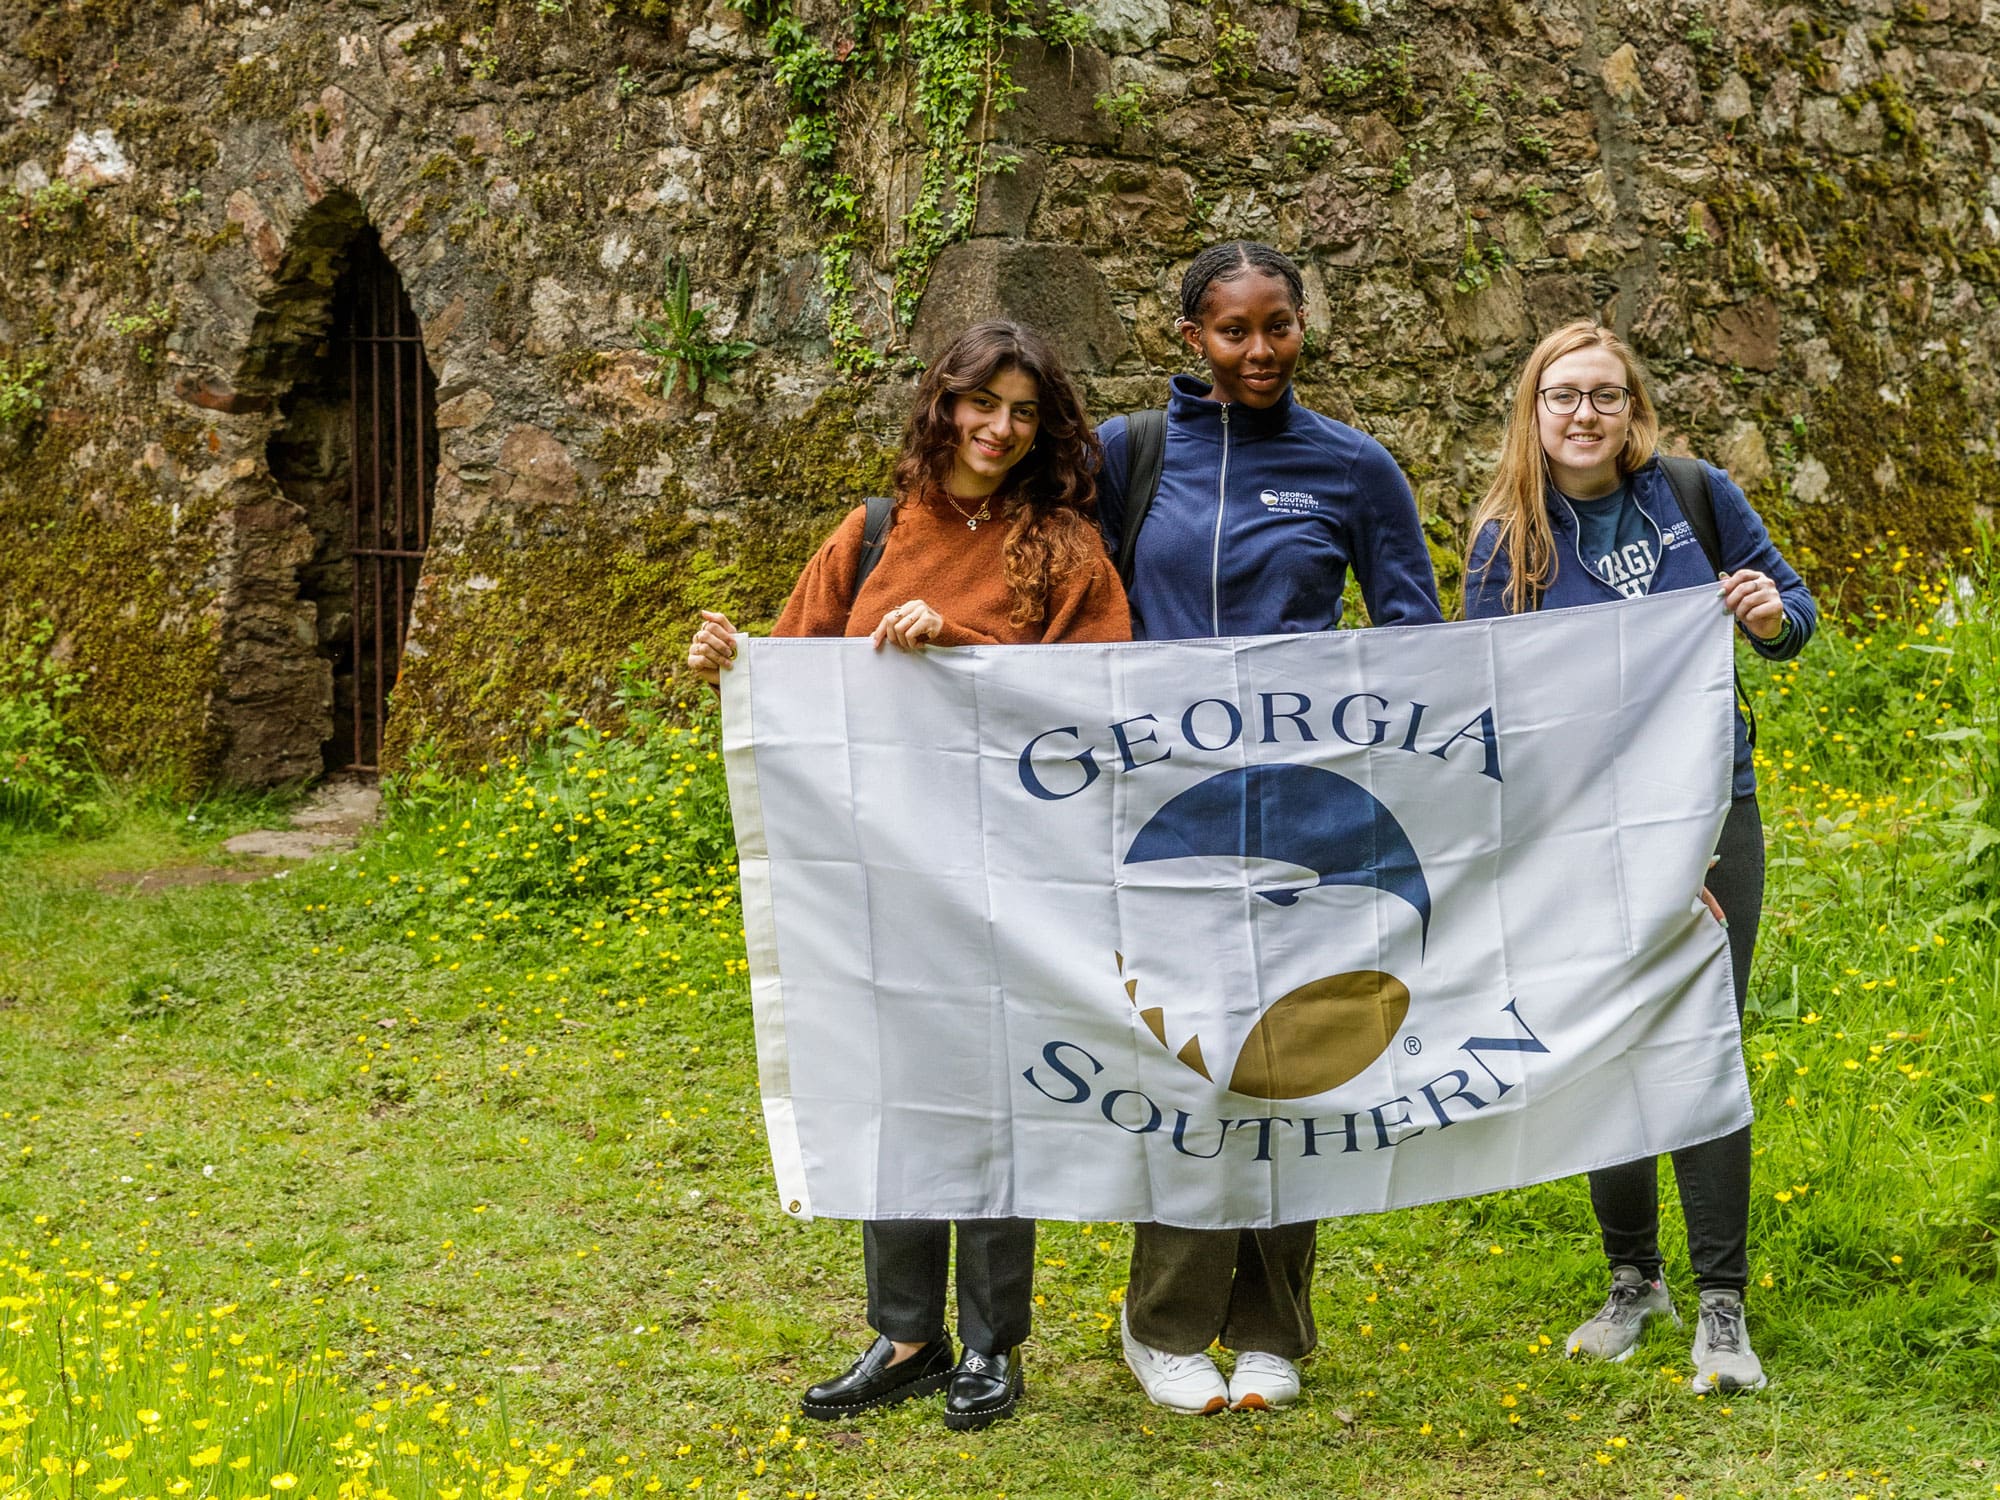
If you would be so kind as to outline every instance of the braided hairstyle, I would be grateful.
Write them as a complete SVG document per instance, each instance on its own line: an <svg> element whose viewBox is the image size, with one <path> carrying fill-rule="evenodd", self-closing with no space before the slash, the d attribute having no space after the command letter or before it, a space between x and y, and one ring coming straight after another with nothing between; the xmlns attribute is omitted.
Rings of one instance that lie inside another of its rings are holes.
<svg viewBox="0 0 2000 1500"><path fill-rule="evenodd" d="M1198 324L1211 285L1218 280L1229 281L1250 273L1269 275L1284 280L1295 308L1304 306L1304 286L1299 268L1291 259L1267 244L1240 240L1217 243L1198 253L1182 278L1180 320L1185 324Z"/></svg>

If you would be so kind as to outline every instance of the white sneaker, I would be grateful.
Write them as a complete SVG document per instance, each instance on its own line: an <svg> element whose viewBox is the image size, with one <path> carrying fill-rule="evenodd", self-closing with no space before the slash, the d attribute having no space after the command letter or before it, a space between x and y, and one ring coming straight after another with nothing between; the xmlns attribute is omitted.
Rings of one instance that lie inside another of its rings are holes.
<svg viewBox="0 0 2000 1500"><path fill-rule="evenodd" d="M1150 1402L1175 1411L1206 1415L1222 1412L1229 1404L1230 1390L1213 1361L1206 1354L1184 1355L1170 1354L1139 1342L1130 1332L1121 1308L1121 1337L1124 1359Z"/></svg>
<svg viewBox="0 0 2000 1500"><path fill-rule="evenodd" d="M1741 1294L1729 1290L1713 1289L1700 1292L1697 1328L1691 1359L1698 1370L1689 1387L1696 1393L1761 1389L1768 1380L1747 1336Z"/></svg>
<svg viewBox="0 0 2000 1500"><path fill-rule="evenodd" d="M1298 1369L1294 1362L1277 1355L1258 1351L1247 1351L1239 1354L1227 1386L1231 1410L1269 1410L1289 1404L1299 1397L1301 1387Z"/></svg>
<svg viewBox="0 0 2000 1500"><path fill-rule="evenodd" d="M1613 1266L1611 1287L1604 1305L1594 1316L1571 1333L1565 1350L1569 1357L1582 1356L1620 1363L1632 1355L1648 1317L1665 1316L1678 1326L1682 1323L1662 1282L1645 1278L1639 1269L1626 1263Z"/></svg>

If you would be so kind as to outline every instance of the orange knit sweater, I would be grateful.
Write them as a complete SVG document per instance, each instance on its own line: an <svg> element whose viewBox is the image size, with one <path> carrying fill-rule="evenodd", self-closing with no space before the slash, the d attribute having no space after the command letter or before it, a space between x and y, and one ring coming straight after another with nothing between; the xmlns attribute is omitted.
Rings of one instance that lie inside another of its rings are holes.
<svg viewBox="0 0 2000 1500"><path fill-rule="evenodd" d="M911 599L922 599L944 618L934 645L951 646L1072 641L1125 641L1131 639L1128 604L1113 561L1101 554L1068 575L1052 579L1044 619L1021 628L1010 624L1011 597L1003 576L1006 521L998 515L972 530L941 494L899 503L880 559L856 598L852 583L863 544L865 507L853 510L806 565L772 633L777 636L869 636L886 612Z"/></svg>

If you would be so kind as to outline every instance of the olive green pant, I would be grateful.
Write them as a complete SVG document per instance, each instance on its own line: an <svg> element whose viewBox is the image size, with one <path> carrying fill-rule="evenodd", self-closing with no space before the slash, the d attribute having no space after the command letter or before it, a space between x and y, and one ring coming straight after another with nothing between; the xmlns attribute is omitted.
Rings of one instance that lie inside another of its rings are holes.
<svg viewBox="0 0 2000 1500"><path fill-rule="evenodd" d="M1142 1343L1171 1354L1196 1354L1216 1342L1231 1350L1265 1352L1296 1361L1316 1347L1317 1335L1311 1309L1311 1287L1316 1251L1316 1223L1306 1222L1265 1229L1225 1230L1188 1229L1152 1223L1137 1223L1125 1305L1128 1330Z"/></svg>

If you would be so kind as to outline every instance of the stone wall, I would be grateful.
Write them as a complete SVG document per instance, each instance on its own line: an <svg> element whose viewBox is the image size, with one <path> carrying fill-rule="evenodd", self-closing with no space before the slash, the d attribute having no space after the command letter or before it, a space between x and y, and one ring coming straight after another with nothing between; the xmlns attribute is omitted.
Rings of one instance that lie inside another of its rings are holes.
<svg viewBox="0 0 2000 1500"><path fill-rule="evenodd" d="M317 368L345 248L371 224L410 292L437 380L436 524L390 727L395 745L473 756L513 736L547 689L597 702L629 646L676 659L698 601L768 619L813 543L855 498L883 484L913 364L967 318L1000 310L1052 327L1102 412L1153 402L1181 358L1172 334L1173 286L1192 251L1219 236L1269 239L1305 263L1310 296L1305 399L1382 437L1413 478L1446 575L1520 355L1555 322L1597 314L1628 334L1652 364L1673 445L1724 461L1815 575L1833 585L1858 544L1893 532L1919 549L1955 547L1994 492L1995 349L2000 349L1997 0L1881 0L1805 6L1737 0L1252 4L1092 0L1092 38L1072 48L1017 43L1008 63L1024 94L978 127L1013 170L986 179L967 239L944 250L907 328L892 307L891 256L923 155L897 70L843 85L832 109L861 227L846 311L882 362L861 378L834 369L815 177L781 149L792 110L770 60L770 5L655 0L15 1L0 16L11 41L0 74L0 410L0 633L52 616L62 658L90 676L82 724L107 764L170 777L263 784L317 774L333 713L320 586L339 385ZM757 346L728 383L663 400L634 324L656 315L669 260L685 265L713 333ZM849 6L795 4L804 28L841 55Z"/></svg>

